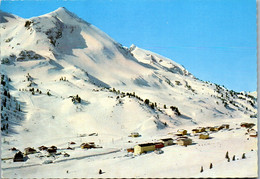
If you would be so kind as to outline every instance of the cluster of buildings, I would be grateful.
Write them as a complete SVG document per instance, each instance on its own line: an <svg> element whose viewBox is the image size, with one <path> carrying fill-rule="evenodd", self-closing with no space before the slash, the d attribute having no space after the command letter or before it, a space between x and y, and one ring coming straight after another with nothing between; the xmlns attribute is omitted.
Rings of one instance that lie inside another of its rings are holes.
<svg viewBox="0 0 260 179"><path fill-rule="evenodd" d="M256 125L254 123L250 123L242 122L240 125L241 127L250 128L254 127Z"/></svg>
<svg viewBox="0 0 260 179"><path fill-rule="evenodd" d="M246 128L247 128L247 133L245 134L249 134L250 137L257 137L258 136L258 132L254 129L251 129L256 125L253 123L248 123L244 122L240 124L241 127Z"/></svg>
<svg viewBox="0 0 260 179"><path fill-rule="evenodd" d="M180 136L182 137L178 137L175 141L175 144L174 141L172 138L165 138L158 140L160 141L149 143L144 143L135 145L134 148L127 149L128 152L133 152L135 156L143 153L151 152L149 151L155 151L159 150L164 147L176 144L183 146L191 145L192 143L192 139L187 137L188 136Z"/></svg>
<svg viewBox="0 0 260 179"><path fill-rule="evenodd" d="M135 154L133 155L137 155L151 151L155 151L159 150L164 147L167 146L175 144L179 145L184 146L192 145L192 139L188 137L189 135L187 130L183 129L179 129L175 134L178 138L175 139L171 138L160 139L159 141L151 143L144 143L135 145L134 148L127 149L128 152L131 152ZM231 125L227 124L223 124L219 126L198 127L194 129L190 130L193 135L194 136L198 136L199 139L208 139L210 138L209 133L219 131L223 129L229 129ZM251 129L250 131L248 130L249 135L256 136L257 136L257 132L255 130ZM139 133L135 132L129 135L129 137L140 137ZM249 125L247 124L242 124L246 126L252 126L251 122ZM168 133L171 134L173 133Z"/></svg>
<svg viewBox="0 0 260 179"><path fill-rule="evenodd" d="M136 155L144 153L151 151L159 150L160 149L166 146L173 145L173 139L171 138L163 138L165 139L160 139L158 142L150 143L137 144L131 151Z"/></svg>

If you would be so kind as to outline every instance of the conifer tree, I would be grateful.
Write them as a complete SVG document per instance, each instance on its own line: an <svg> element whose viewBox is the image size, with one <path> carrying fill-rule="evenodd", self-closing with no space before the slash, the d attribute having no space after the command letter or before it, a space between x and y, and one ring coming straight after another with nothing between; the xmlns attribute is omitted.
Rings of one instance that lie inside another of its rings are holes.
<svg viewBox="0 0 260 179"><path fill-rule="evenodd" d="M203 166L201 166L201 169L200 171L202 174L203 170Z"/></svg>
<svg viewBox="0 0 260 179"><path fill-rule="evenodd" d="M212 163L210 163L210 167L208 168L212 169L213 167Z"/></svg>
<svg viewBox="0 0 260 179"><path fill-rule="evenodd" d="M243 153L242 158L243 159L245 159L246 158L245 153Z"/></svg>
<svg viewBox="0 0 260 179"><path fill-rule="evenodd" d="M154 103L152 103L150 107L153 109L154 109Z"/></svg>
<svg viewBox="0 0 260 179"><path fill-rule="evenodd" d="M229 157L228 152L227 150L225 157L227 160Z"/></svg>
<svg viewBox="0 0 260 179"><path fill-rule="evenodd" d="M145 104L149 105L149 99L145 99Z"/></svg>

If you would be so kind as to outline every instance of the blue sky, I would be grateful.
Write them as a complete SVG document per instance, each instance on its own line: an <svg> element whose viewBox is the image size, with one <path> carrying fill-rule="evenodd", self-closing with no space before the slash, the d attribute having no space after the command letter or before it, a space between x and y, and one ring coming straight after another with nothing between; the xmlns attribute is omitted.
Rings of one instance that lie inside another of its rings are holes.
<svg viewBox="0 0 260 179"><path fill-rule="evenodd" d="M210 81L224 86L235 91L255 91L257 87L256 42L256 0L130 0L126 1L120 0L81 0L59 1L52 0L32 1L24 0L26 1L2 1L0 9L4 11L12 13L24 18L29 18L33 16L38 16L55 10L59 7L65 7L76 14L83 19L96 26L117 41L125 46L129 46L133 44L145 49L158 53L171 59L181 64L197 77L205 81Z"/></svg>

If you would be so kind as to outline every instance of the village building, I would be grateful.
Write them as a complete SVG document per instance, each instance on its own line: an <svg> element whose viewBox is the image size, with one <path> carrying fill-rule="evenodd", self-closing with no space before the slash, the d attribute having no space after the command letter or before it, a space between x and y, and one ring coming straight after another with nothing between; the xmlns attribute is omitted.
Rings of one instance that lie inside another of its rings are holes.
<svg viewBox="0 0 260 179"><path fill-rule="evenodd" d="M255 124L253 123L248 123L247 126L247 128L251 128L255 126Z"/></svg>
<svg viewBox="0 0 260 179"><path fill-rule="evenodd" d="M204 132L205 132L205 128L203 127L199 127L195 129L198 129L199 133Z"/></svg>
<svg viewBox="0 0 260 179"><path fill-rule="evenodd" d="M195 134L199 133L199 130L197 129L192 129L192 133Z"/></svg>
<svg viewBox="0 0 260 179"><path fill-rule="evenodd" d="M165 145L161 142L157 142L153 144L155 144L155 149L160 149L164 147Z"/></svg>
<svg viewBox="0 0 260 179"><path fill-rule="evenodd" d="M64 157L70 157L70 156L67 152L66 154L65 152Z"/></svg>
<svg viewBox="0 0 260 179"><path fill-rule="evenodd" d="M58 149L52 148L48 148L47 151L49 154L56 154L57 150Z"/></svg>
<svg viewBox="0 0 260 179"><path fill-rule="evenodd" d="M249 136L252 137L257 137L258 135L257 131L253 129L249 131Z"/></svg>
<svg viewBox="0 0 260 179"><path fill-rule="evenodd" d="M30 147L28 147L24 149L24 151L25 155L32 154L36 153L37 151L34 149Z"/></svg>
<svg viewBox="0 0 260 179"><path fill-rule="evenodd" d="M57 147L56 146L52 146L49 148L57 150Z"/></svg>
<svg viewBox="0 0 260 179"><path fill-rule="evenodd" d="M214 127L207 127L206 126L205 131L210 132L210 131L214 131Z"/></svg>
<svg viewBox="0 0 260 179"><path fill-rule="evenodd" d="M139 144L135 146L134 147L134 155L137 155L151 151L153 151L157 148L155 148L155 144L153 143L146 143L142 144Z"/></svg>
<svg viewBox="0 0 260 179"><path fill-rule="evenodd" d="M192 139L191 139L187 137L181 137L177 139L177 144L183 146L191 145L192 143Z"/></svg>
<svg viewBox="0 0 260 179"><path fill-rule="evenodd" d="M180 135L187 135L187 130L183 129L179 129L179 131L178 129L176 134L178 137L178 133Z"/></svg>
<svg viewBox="0 0 260 179"><path fill-rule="evenodd" d="M246 127L247 125L247 123L243 122L239 125L242 127Z"/></svg>
<svg viewBox="0 0 260 179"><path fill-rule="evenodd" d="M163 144L165 146L173 145L173 139L171 138L163 138L165 139L160 139L160 140Z"/></svg>
<svg viewBox="0 0 260 179"><path fill-rule="evenodd" d="M128 152L130 153L134 153L134 148L128 148L127 151Z"/></svg>
<svg viewBox="0 0 260 179"><path fill-rule="evenodd" d="M228 124L225 124L221 125L224 129L229 129L230 125Z"/></svg>
<svg viewBox="0 0 260 179"><path fill-rule="evenodd" d="M137 132L133 132L128 136L131 137L139 137L141 135Z"/></svg>
<svg viewBox="0 0 260 179"><path fill-rule="evenodd" d="M79 146L83 149L88 149L95 148L95 146L94 142L89 142L91 143L83 143Z"/></svg>
<svg viewBox="0 0 260 179"><path fill-rule="evenodd" d="M218 131L224 128L223 126L214 126L214 131Z"/></svg>
<svg viewBox="0 0 260 179"><path fill-rule="evenodd" d="M248 123L244 122L240 124L241 127L250 128L254 127L256 125L253 123Z"/></svg>
<svg viewBox="0 0 260 179"><path fill-rule="evenodd" d="M41 151L46 150L49 148L45 146L41 146L37 148Z"/></svg>
<svg viewBox="0 0 260 179"><path fill-rule="evenodd" d="M207 133L203 133L199 135L199 139L209 139L209 134Z"/></svg>
<svg viewBox="0 0 260 179"><path fill-rule="evenodd" d="M10 148L12 149L8 149L14 151L19 151L14 147Z"/></svg>

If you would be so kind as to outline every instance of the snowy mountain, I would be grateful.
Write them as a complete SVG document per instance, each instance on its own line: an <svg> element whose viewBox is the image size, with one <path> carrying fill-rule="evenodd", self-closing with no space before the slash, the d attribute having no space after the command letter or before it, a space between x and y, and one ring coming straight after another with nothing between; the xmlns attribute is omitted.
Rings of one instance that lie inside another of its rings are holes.
<svg viewBox="0 0 260 179"><path fill-rule="evenodd" d="M132 132L139 132L142 136L143 140L151 137L162 136L178 128L201 125L226 121L235 121L239 119L255 121L257 106L255 97L243 92L236 92L216 84L199 80L181 65L169 59L157 54L140 48L133 45L129 48L125 47L91 24L81 19L63 7L51 13L28 19L24 19L17 16L0 11L1 55L1 72L2 76L1 97L2 119L2 134L4 138L2 149L4 157L10 157L9 149L14 146L21 150L29 145L36 148L42 145L53 145L66 146L69 140L83 140L78 136L87 136L92 133L98 134L99 138L91 137L91 139L103 146L110 148L112 142L123 140ZM12 130L6 129L6 124L10 125ZM123 148L118 143L115 147ZM10 161L6 166L11 166ZM4 95L8 92L10 96ZM9 102L5 104L7 98ZM6 120L7 115L10 120Z"/></svg>

